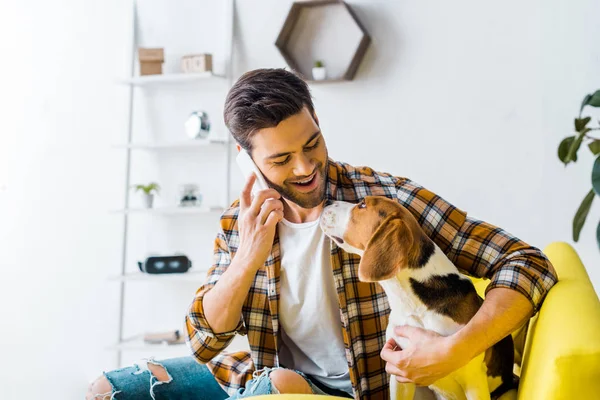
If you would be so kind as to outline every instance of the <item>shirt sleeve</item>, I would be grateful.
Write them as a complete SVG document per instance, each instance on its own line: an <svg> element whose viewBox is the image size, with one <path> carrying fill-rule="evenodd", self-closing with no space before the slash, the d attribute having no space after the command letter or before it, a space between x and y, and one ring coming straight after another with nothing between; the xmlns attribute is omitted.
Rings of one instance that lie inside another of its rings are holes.
<svg viewBox="0 0 600 400"><path fill-rule="evenodd" d="M214 244L213 264L209 271L205 282L197 291L186 316L185 321L187 333L187 342L195 358L200 362L205 363L209 361L217 355L230 344L236 334L246 335L246 331L243 322L242 316L240 314L240 320L235 329L227 332L215 333L208 322L205 315L203 307L203 300L205 295L217 282L231 263L231 256L222 227L216 237Z"/></svg>
<svg viewBox="0 0 600 400"><path fill-rule="evenodd" d="M529 299L536 313L538 311L548 291L558 280L552 264L540 250L511 235L498 227L471 217L439 196L407 178L399 178L396 185L398 201L411 212L425 232L460 270L468 275L491 280L485 292L497 287L503 287L518 291Z"/></svg>
<svg viewBox="0 0 600 400"><path fill-rule="evenodd" d="M468 216L453 242L451 253L453 262L460 268L477 277L489 279L490 283L486 289L486 293L491 290L498 287L516 290L528 298L534 308L535 313L539 310L547 293L558 280L557 274L551 263L542 251L528 244L500 228L488 223Z"/></svg>

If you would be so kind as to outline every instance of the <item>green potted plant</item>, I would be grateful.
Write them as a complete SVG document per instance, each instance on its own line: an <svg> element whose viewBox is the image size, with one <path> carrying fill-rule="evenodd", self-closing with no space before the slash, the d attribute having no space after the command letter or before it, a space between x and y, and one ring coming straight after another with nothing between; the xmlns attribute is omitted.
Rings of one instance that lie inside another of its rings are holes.
<svg viewBox="0 0 600 400"><path fill-rule="evenodd" d="M576 134L568 137L562 140L558 148L558 157L566 165L577 160L577 153L585 139L587 146L594 156L595 160L592 168L591 179L591 184L592 188L584 198L574 217L572 231L573 239L576 243L579 239L580 233L595 197L600 195L600 138L589 133L600 130L600 126L590 126L591 116L582 117L582 112L586 106L596 107L600 107L600 89L594 93L586 95L581 105L579 115L574 121ZM596 238L600 249L600 222L596 229Z"/></svg>
<svg viewBox="0 0 600 400"><path fill-rule="evenodd" d="M144 197L144 201L147 208L152 208L153 204L154 194L159 194L160 190L160 186L156 183L152 182L147 185L139 184L132 186L136 192L142 190Z"/></svg>
<svg viewBox="0 0 600 400"><path fill-rule="evenodd" d="M326 78L326 69L324 66L323 62L320 60L316 60L312 69L312 75L314 80L325 80Z"/></svg>

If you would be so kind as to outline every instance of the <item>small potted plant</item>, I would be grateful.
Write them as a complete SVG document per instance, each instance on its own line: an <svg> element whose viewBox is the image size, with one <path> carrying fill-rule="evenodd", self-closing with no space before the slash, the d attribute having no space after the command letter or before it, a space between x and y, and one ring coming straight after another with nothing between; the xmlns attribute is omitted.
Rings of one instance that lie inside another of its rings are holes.
<svg viewBox="0 0 600 400"><path fill-rule="evenodd" d="M321 60L317 60L316 62L315 60L314 66L312 69L312 75L314 80L325 80L326 78L326 68L325 68L323 63Z"/></svg>
<svg viewBox="0 0 600 400"><path fill-rule="evenodd" d="M158 194L160 191L160 186L156 183L153 182L146 185L139 184L132 187L137 191L143 191L146 208L152 208L153 204L154 194Z"/></svg>

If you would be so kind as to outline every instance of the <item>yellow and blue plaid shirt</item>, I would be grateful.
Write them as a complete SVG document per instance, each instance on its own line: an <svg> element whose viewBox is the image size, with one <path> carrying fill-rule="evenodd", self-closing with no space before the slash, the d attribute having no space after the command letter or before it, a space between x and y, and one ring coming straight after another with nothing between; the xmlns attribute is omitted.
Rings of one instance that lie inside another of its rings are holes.
<svg viewBox="0 0 600 400"><path fill-rule="evenodd" d="M344 201L356 203L367 195L384 196L396 200L413 214L424 231L464 274L491 280L487 290L498 287L514 289L526 296L537 311L549 289L557 282L557 276L551 264L542 252L495 226L473 218L435 194L408 179L374 171L367 167L355 167L329 159L326 201ZM219 231L215 240L213 264L204 283L197 291L186 318L188 342L195 358L201 363L206 363L217 380L228 393L232 394L250 380L254 371L267 367L278 367L279 331L278 302L280 294L280 243L276 233L271 252L262 268L258 270L243 307L238 326L232 332L214 333L206 319L203 310L203 298L227 269L235 255L239 245L238 221L239 205L238 200L222 215ZM339 301L342 332L355 399L388 399L388 376L379 354L385 343L385 334L390 310L385 293L377 283L360 283L357 273L360 256L347 253L331 243L331 264ZM250 351L227 353L222 351L232 342L235 334L247 335ZM311 315L301 316L309 320Z"/></svg>

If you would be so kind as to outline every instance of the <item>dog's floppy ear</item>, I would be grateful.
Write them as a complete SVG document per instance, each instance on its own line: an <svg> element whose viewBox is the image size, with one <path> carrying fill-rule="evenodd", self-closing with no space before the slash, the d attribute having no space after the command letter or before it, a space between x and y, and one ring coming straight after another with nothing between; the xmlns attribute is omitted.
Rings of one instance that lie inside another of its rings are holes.
<svg viewBox="0 0 600 400"><path fill-rule="evenodd" d="M364 282L373 282L388 279L395 275L398 268L408 266L414 252L415 237L412 231L400 217L396 216L390 216L381 223L367 244L363 255L360 262L358 271L359 279Z"/></svg>

